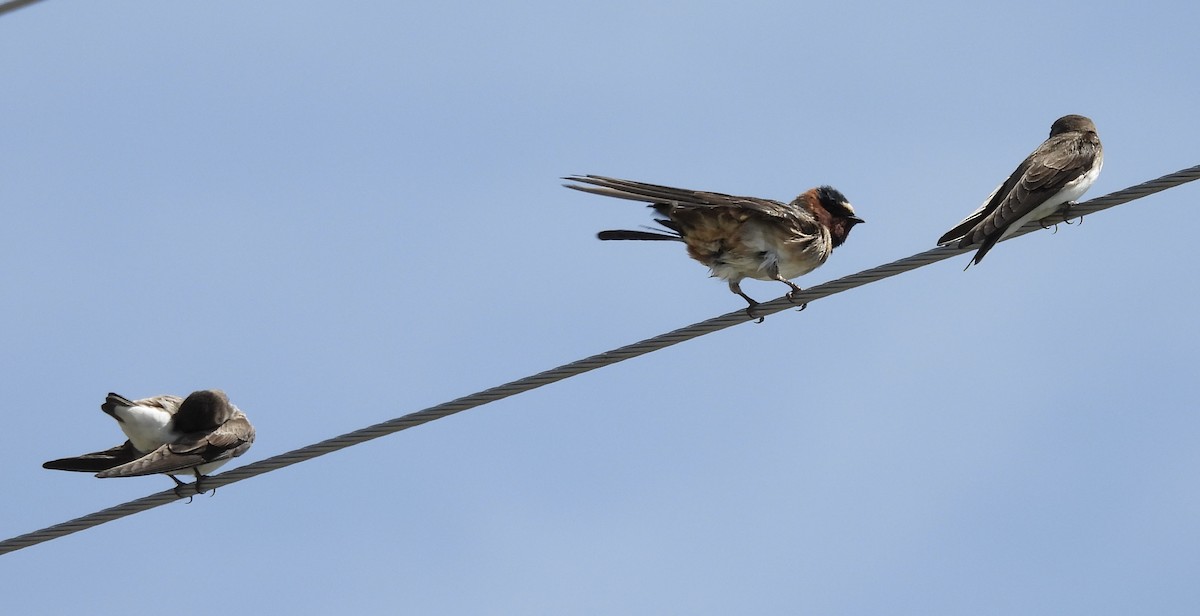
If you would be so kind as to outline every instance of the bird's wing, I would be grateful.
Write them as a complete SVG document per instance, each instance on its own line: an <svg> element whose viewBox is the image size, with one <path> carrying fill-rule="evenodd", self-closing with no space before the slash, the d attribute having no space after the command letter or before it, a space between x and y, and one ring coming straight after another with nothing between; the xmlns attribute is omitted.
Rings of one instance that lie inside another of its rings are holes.
<svg viewBox="0 0 1200 616"><path fill-rule="evenodd" d="M254 428L239 410L233 417L211 432L188 434L172 443L166 444L140 458L126 464L101 472L97 476L102 478L138 476L185 471L206 463L237 457L249 449L255 437Z"/></svg>
<svg viewBox="0 0 1200 616"><path fill-rule="evenodd" d="M979 208L940 238L938 244L946 244L960 239L963 246L982 241L986 237L1003 230L1036 208L1092 167L1099 152L1095 146L1085 140L1080 148L1070 142L1080 140L1078 133L1064 133L1047 139L1019 165L1006 181L994 190ZM972 233L978 229L982 233Z"/></svg>
<svg viewBox="0 0 1200 616"><path fill-rule="evenodd" d="M1023 172L1023 168L1019 167L1005 182L995 188L978 208L938 239L938 246L958 241L965 236L973 229L997 207L998 203L996 197L1009 183L1015 183Z"/></svg>
<svg viewBox="0 0 1200 616"><path fill-rule="evenodd" d="M984 222L987 233L1003 229L1031 212L1059 192L1070 182L1085 174L1094 164L1098 151L1093 147L1078 147L1071 142L1080 140L1078 133L1058 135L1047 140L1024 161L1018 171L1022 171L1019 178Z"/></svg>
<svg viewBox="0 0 1200 616"><path fill-rule="evenodd" d="M787 217L792 215L792 207L779 201L754 197L736 196L720 193L684 189L595 175L585 175L563 178L579 184L564 184L565 187L598 195L683 208L737 208L777 217Z"/></svg>
<svg viewBox="0 0 1200 616"><path fill-rule="evenodd" d="M228 453L214 459L221 459L238 456L248 449L255 439L255 430L246 417L240 410L234 407L234 414L219 427L208 435L207 440L208 446Z"/></svg>
<svg viewBox="0 0 1200 616"><path fill-rule="evenodd" d="M135 401L134 404L141 406L161 408L171 413L175 413L184 399L182 397L173 395L160 395Z"/></svg>
<svg viewBox="0 0 1200 616"><path fill-rule="evenodd" d="M45 462L43 468L54 470L59 470L85 472L101 472L133 461L140 457L141 453L134 448L129 440L123 444L103 451L90 453L75 457L59 459Z"/></svg>

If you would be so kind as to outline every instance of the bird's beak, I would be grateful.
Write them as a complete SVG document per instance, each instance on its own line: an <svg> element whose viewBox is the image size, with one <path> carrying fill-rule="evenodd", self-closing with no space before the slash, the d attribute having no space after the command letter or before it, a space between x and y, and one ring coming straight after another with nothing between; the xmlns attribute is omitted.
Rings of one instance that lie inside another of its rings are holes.
<svg viewBox="0 0 1200 616"><path fill-rule="evenodd" d="M862 224L860 223L865 223L866 221L858 217L854 216L848 218L848 220L853 221L851 222Z"/></svg>

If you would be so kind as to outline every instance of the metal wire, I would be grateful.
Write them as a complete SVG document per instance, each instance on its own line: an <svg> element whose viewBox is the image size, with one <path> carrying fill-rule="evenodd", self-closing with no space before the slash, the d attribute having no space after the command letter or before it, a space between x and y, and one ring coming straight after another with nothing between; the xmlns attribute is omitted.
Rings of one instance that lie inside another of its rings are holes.
<svg viewBox="0 0 1200 616"><path fill-rule="evenodd" d="M14 0L0 5L0 15L28 6L40 1L41 0Z"/></svg>
<svg viewBox="0 0 1200 616"><path fill-rule="evenodd" d="M406 415L206 478L202 481L205 489L218 488L403 430L661 349L751 320L744 310L739 310L685 327ZM172 488L164 491L49 527L0 542L0 555L44 542L159 506L181 498ZM942 246L902 259L815 286L794 295L797 303L807 303L965 253L974 249ZM1074 219L1138 199L1200 178L1200 164L1159 178L1072 206L1068 217ZM758 305L755 313L768 315L796 306L785 296ZM1006 239L1011 239L1042 228L1035 220ZM184 487L183 496L194 490Z"/></svg>

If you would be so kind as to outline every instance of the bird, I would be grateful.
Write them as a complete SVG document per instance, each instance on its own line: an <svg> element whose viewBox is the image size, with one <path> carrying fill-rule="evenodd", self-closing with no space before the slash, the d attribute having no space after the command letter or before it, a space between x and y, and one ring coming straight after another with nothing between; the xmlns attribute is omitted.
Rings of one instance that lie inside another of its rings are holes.
<svg viewBox="0 0 1200 616"><path fill-rule="evenodd" d="M1066 115L1056 120L1051 127L1049 137L1028 156L1005 181L992 192L981 206L938 240L939 245L955 244L959 249L979 244L979 249L968 266L979 263L995 244L1009 236L1031 220L1041 220L1054 213L1065 203L1068 207L1088 190L1098 177L1103 165L1103 150L1093 120L1080 115Z"/></svg>
<svg viewBox="0 0 1200 616"><path fill-rule="evenodd" d="M44 462L43 469L94 472L98 478L141 476L164 473L176 483L176 489L185 484L174 475L190 471L196 478L196 493L202 492L200 481L217 468L248 450L255 439L255 431L243 412L231 403L223 390L198 390L183 398L171 395L161 395L134 401L110 392L100 409L114 418L128 439L125 443L106 450Z"/></svg>
<svg viewBox="0 0 1200 616"><path fill-rule="evenodd" d="M595 175L575 175L562 178L575 184L563 184L567 188L600 195L648 203L658 216L655 221L667 230L606 230L598 233L599 240L683 241L690 257L709 267L711 276L727 281L730 290L748 302L747 314L755 319L754 309L759 303L741 290L740 283L746 278L783 282L791 288L787 295L791 301L802 289L790 280L808 273L826 262L835 247L842 246L854 225L865 222L841 192L827 184L807 190L788 203L768 199L678 188Z"/></svg>

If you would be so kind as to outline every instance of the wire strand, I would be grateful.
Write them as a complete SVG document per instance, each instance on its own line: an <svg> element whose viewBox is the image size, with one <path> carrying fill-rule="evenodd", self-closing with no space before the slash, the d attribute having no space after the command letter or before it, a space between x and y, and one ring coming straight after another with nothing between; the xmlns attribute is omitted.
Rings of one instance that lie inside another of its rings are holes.
<svg viewBox="0 0 1200 616"><path fill-rule="evenodd" d="M215 489L467 410L658 350L748 321L752 318L742 309L625 346L589 357L387 421L205 478L202 485L206 489ZM941 246L912 256L824 283L795 294L795 304L785 296L758 305L755 313L767 315L820 299L972 251L971 247L963 248ZM145 497L0 542L0 555L54 539L162 505L181 498L172 488ZM1192 167L1072 206L1065 218L1074 219L1132 201L1200 178L1200 165ZM1023 227L1007 239L1012 239L1042 228L1037 220Z"/></svg>
<svg viewBox="0 0 1200 616"><path fill-rule="evenodd" d="M41 0L14 0L0 5L0 15L2 15L39 2Z"/></svg>

